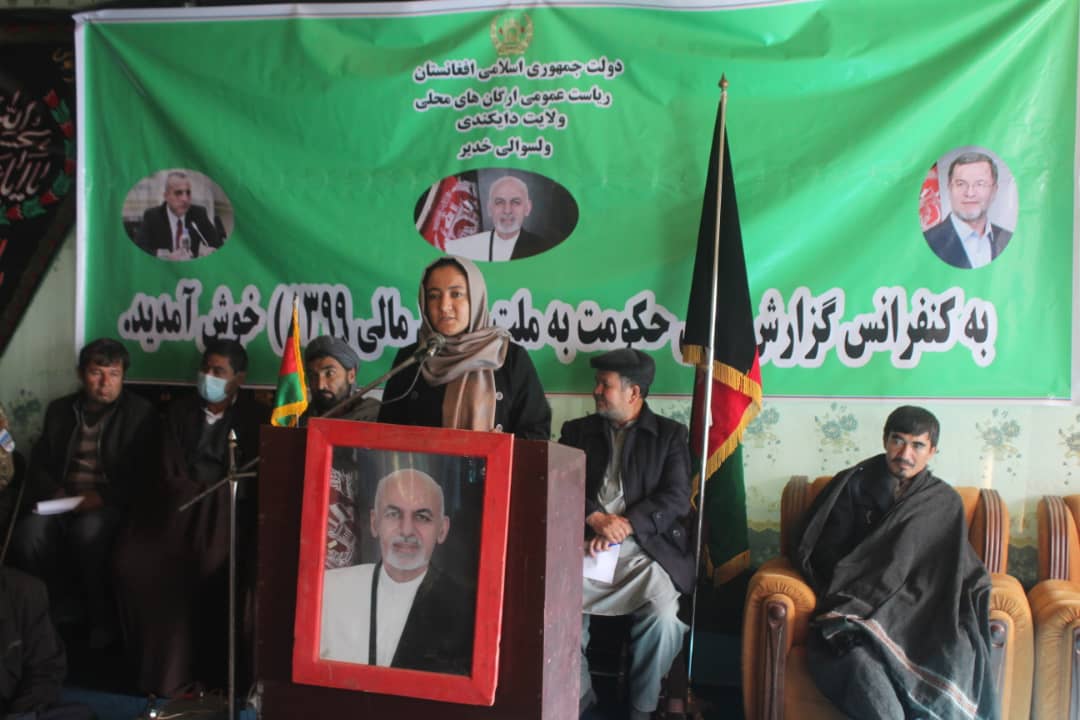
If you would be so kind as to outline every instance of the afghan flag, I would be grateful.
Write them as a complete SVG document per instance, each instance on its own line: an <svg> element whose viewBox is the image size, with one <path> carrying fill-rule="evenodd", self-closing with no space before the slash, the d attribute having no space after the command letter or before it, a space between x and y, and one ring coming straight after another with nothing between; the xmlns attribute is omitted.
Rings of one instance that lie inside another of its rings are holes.
<svg viewBox="0 0 1080 720"><path fill-rule="evenodd" d="M296 428L300 417L308 409L309 397L299 339L298 308L294 298L290 329L283 351L275 395L274 407L271 417L271 425Z"/></svg>
<svg viewBox="0 0 1080 720"><path fill-rule="evenodd" d="M712 389L706 470L705 503L698 511L703 512L707 570L717 586L732 579L749 568L749 550L741 442L746 427L760 411L762 396L761 376L730 155L726 148L726 130L721 143L721 115L717 115L699 228L698 243L682 347L683 360L697 367L691 425L691 445L700 469L702 432L705 415L705 385L710 337L710 313L713 281L717 286ZM718 218L717 169L719 154L723 154L723 184ZM719 232L717 271L713 276L713 254L717 227ZM694 476L694 497L699 496L700 477Z"/></svg>
<svg viewBox="0 0 1080 720"><path fill-rule="evenodd" d="M466 171L458 175L445 178L431 186L416 207L416 226L421 235L436 248L444 251L446 241L478 233L481 229L481 214L477 171Z"/></svg>

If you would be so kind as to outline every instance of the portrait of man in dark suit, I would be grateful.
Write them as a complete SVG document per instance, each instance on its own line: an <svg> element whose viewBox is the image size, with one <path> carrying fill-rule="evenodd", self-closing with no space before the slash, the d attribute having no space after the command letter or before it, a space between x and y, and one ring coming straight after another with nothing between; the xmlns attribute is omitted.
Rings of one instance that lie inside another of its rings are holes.
<svg viewBox="0 0 1080 720"><path fill-rule="evenodd" d="M446 253L480 261L497 261L514 260L538 254L554 247L557 243L528 230L523 225L532 211L532 205L527 184L519 178L512 175L504 175L493 181L489 188L486 211L493 225L490 230L446 241Z"/></svg>
<svg viewBox="0 0 1080 720"><path fill-rule="evenodd" d="M951 210L943 221L925 230L924 236L930 248L945 262L955 267L967 269L982 267L998 257L1011 239L1012 232L990 222L988 213L998 191L998 166L988 154L981 152L966 152L957 156L949 165L947 182Z"/></svg>
<svg viewBox="0 0 1080 720"><path fill-rule="evenodd" d="M221 224L211 220L205 207L192 203L191 180L186 173L179 171L168 172L163 195L164 201L161 205L149 208L143 214L142 220L135 233L135 244L145 252L158 258L175 261L191 260L206 256L222 246L224 233Z"/></svg>
<svg viewBox="0 0 1080 720"><path fill-rule="evenodd" d="M475 594L431 562L433 550L447 539L452 524L444 509L445 501L442 486L428 474L412 467L393 471L379 480L369 518L371 536L377 539L381 557L379 561L324 571L319 656L326 660L463 675L471 674Z"/></svg>

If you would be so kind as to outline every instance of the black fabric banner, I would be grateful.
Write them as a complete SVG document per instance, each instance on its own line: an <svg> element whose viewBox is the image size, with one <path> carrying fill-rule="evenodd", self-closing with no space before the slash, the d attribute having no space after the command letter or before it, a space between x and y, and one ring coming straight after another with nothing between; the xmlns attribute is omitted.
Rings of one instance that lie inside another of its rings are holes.
<svg viewBox="0 0 1080 720"><path fill-rule="evenodd" d="M74 26L68 15L45 18L0 14L0 355L5 350L45 273L75 221L75 167L76 163L75 116Z"/></svg>

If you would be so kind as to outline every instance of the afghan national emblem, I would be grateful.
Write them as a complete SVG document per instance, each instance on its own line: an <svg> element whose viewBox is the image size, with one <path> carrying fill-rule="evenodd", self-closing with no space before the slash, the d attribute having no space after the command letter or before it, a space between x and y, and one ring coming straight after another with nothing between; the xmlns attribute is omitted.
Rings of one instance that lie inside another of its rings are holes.
<svg viewBox="0 0 1080 720"><path fill-rule="evenodd" d="M490 37L499 57L524 54L532 40L533 34L533 24L529 16L524 13L504 13L495 17L490 23Z"/></svg>

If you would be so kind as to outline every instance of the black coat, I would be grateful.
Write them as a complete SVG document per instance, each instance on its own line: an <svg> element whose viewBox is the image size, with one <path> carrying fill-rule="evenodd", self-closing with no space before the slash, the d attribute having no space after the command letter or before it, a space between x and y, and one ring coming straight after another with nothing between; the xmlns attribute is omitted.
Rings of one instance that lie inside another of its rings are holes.
<svg viewBox="0 0 1080 720"><path fill-rule="evenodd" d="M66 668L66 661L64 647L49 618L47 593L44 584L36 578L9 568L0 568L0 645L3 649L3 671L0 675L0 715L23 713L43 710L59 701Z"/></svg>
<svg viewBox="0 0 1080 720"><path fill-rule="evenodd" d="M510 259L514 260L529 257L546 251L553 247L557 244L539 235L522 228L516 242Z"/></svg>
<svg viewBox="0 0 1080 720"><path fill-rule="evenodd" d="M626 509L623 514L630 522L639 545L664 568L680 592L691 592L696 574L694 566L695 551L687 525L690 508L690 454L687 428L680 423L654 414L646 403L624 443L621 469ZM583 417L563 424L560 443L584 450L586 455L585 516L603 510L597 499L612 450L607 418L597 415Z"/></svg>
<svg viewBox="0 0 1080 720"><path fill-rule="evenodd" d="M475 598L472 592L432 564L417 591L391 664L392 667L442 673L471 675L473 635L475 626Z"/></svg>
<svg viewBox="0 0 1080 720"><path fill-rule="evenodd" d="M915 476L905 492L895 502L888 498L895 484L888 476L884 455L879 455L835 476L810 507L791 560L817 594L817 605L807 633L807 666L818 689L851 718L887 717L998 718L990 658L989 608L991 579L969 543L962 501L953 489L926 470Z"/></svg>
<svg viewBox="0 0 1080 720"><path fill-rule="evenodd" d="M503 366L494 371L496 390L495 430L512 433L521 439L550 440L551 411L538 376L527 352L518 345L511 343ZM405 425L442 427L442 407L446 386L430 386L416 367L406 369L387 381L378 418L378 422ZM418 347L415 343L400 350L394 360L395 366L412 356ZM408 390L415 377L416 385ZM407 397L394 401L400 396L407 393Z"/></svg>
<svg viewBox="0 0 1080 720"><path fill-rule="evenodd" d="M558 243L522 228L519 231L509 260L516 260L539 254L555 247ZM481 256L477 257L474 253L468 253L469 258L480 261L491 261L494 245L505 241L495 239L495 229L485 231L488 243Z"/></svg>
<svg viewBox="0 0 1080 720"><path fill-rule="evenodd" d="M203 457L203 463L212 467L209 477L200 477L196 464L198 444L205 420L204 403L196 393L175 400L167 407L162 435L161 472L163 497L159 503L173 515L165 520L178 526L184 538L183 546L201 557L201 572L207 575L224 567L228 557L228 489L224 488L182 514L176 514L176 508L224 478L228 470L227 442L213 450L221 452L215 457ZM257 457L261 425L269 423L270 409L254 400L247 392L241 391L235 402L228 407L219 423L224 423L222 435L234 430L237 436L236 464L238 468ZM240 500L251 500L257 487L257 481L246 480L240 482ZM152 502L145 512L151 516L159 502ZM237 519L243 525L252 518ZM245 510L251 510L247 503L242 503Z"/></svg>
<svg viewBox="0 0 1080 720"><path fill-rule="evenodd" d="M971 264L961 241L951 220L951 216L947 216L942 222L926 230L924 235L930 248L945 262L955 267L967 269L971 268ZM1006 246L1011 238L1012 233L996 225L991 225L991 260L996 259Z"/></svg>
<svg viewBox="0 0 1080 720"><path fill-rule="evenodd" d="M158 250L172 250L175 231L169 224L166 203L147 209L135 234L135 244L147 253L155 256ZM223 243L222 237L214 223L210 220L206 208L199 205L191 205L183 219L191 241L192 256L198 258L202 243L212 248L220 248Z"/></svg>
<svg viewBox="0 0 1080 720"><path fill-rule="evenodd" d="M214 683L224 682L223 641L227 633L228 614L224 596L229 546L229 487L222 487L182 513L178 508L224 476L229 466L225 443L208 450L200 464L195 463L205 417L203 400L194 392L174 400L166 410L158 461L137 499L136 511L114 550L114 584L129 665L137 670L136 679L139 692L171 695L195 680ZM270 410L243 391L218 422L223 434L233 429L239 438L236 459L238 468L258 455L260 426L269 420ZM237 517L238 594L242 605L253 588L256 478L241 480ZM240 627L238 654L241 674L250 663L249 627Z"/></svg>
<svg viewBox="0 0 1080 720"><path fill-rule="evenodd" d="M158 450L158 425L156 411L147 400L124 389L118 398L114 412L106 418L99 440L100 458L107 482L100 490L102 498L107 504L127 509L135 495L153 474ZM27 496L28 503L50 498L63 486L77 439L83 411L82 392L54 400L47 408L42 434L33 447Z"/></svg>

